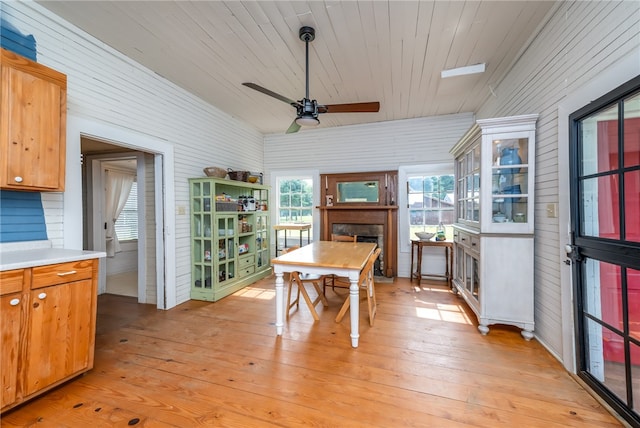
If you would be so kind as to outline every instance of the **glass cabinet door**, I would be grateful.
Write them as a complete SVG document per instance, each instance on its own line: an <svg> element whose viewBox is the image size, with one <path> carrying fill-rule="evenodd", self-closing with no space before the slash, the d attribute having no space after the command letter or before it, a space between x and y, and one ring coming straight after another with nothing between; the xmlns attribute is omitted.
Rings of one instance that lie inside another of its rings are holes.
<svg viewBox="0 0 640 428"><path fill-rule="evenodd" d="M216 267L217 282L221 284L235 277L236 248L237 216L233 215L217 215L215 234L216 232L216 242L215 253L210 256L216 258Z"/></svg>
<svg viewBox="0 0 640 428"><path fill-rule="evenodd" d="M491 186L491 223L526 223L528 210L528 138L516 138L512 139L492 139Z"/></svg>
<svg viewBox="0 0 640 428"><path fill-rule="evenodd" d="M463 156L459 158L456 164L456 168L458 203L457 209L458 219L467 222L477 223L480 219L480 161L481 159L479 143Z"/></svg>
<svg viewBox="0 0 640 428"><path fill-rule="evenodd" d="M270 262L269 257L269 237L268 214L257 213L256 218L256 231L255 235L256 259L256 266L259 268L263 266L267 266Z"/></svg>

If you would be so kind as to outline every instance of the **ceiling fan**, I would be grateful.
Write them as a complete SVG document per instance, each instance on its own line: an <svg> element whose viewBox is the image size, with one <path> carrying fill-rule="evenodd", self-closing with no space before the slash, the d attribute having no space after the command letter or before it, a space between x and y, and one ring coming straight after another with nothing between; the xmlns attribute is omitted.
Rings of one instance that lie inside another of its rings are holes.
<svg viewBox="0 0 640 428"><path fill-rule="evenodd" d="M316 126L320 123L318 119L318 114L323 113L375 112L379 112L380 102L372 102L322 105L309 98L309 43L315 39L315 31L313 27L304 26L299 29L299 38L305 42L306 52L306 88L305 97L301 100L297 101L293 100L253 83L247 82L243 83L243 85L284 102L296 108L297 116L285 133L295 133L303 126Z"/></svg>

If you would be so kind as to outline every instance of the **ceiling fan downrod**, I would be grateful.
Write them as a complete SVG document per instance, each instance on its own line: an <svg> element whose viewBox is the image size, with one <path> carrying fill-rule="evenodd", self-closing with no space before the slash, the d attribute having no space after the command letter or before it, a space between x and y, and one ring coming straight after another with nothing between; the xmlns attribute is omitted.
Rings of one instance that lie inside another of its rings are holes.
<svg viewBox="0 0 640 428"><path fill-rule="evenodd" d="M302 26L299 31L299 38L305 42L306 54L306 62L305 67L306 77L306 81L305 99L309 99L309 43L315 39L315 32L314 28L306 26Z"/></svg>

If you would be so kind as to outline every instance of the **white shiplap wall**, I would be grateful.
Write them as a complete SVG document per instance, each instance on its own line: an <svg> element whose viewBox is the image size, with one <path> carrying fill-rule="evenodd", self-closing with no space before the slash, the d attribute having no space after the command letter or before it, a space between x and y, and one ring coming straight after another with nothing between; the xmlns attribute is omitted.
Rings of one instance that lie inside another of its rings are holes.
<svg viewBox="0 0 640 428"><path fill-rule="evenodd" d="M473 113L459 114L358 125L321 129L306 129L294 134L272 134L265 137L265 171L310 170L322 173L355 172L385 170L398 170L399 166L450 163L453 171L453 157L448 151L473 124ZM409 277L410 253L401 251L398 255L398 276ZM319 218L317 209L314 213L314 229L319 230ZM401 207L398 215L403 215L406 210ZM403 184L399 182L399 188L404 189Z"/></svg>
<svg viewBox="0 0 640 428"><path fill-rule="evenodd" d="M575 91L586 85L614 64L631 55L637 55L640 48L640 3L636 1L617 2L560 2L557 10L541 32L507 76L494 90L496 97L489 100L477 114L479 118L498 117L539 112L540 116L537 124L535 253L535 329L537 338L559 359L563 360L563 343L573 339L562 335L563 315L561 305L562 292L569 293L571 284L561 284L561 269L570 269L562 263L565 257L561 250L568 227L566 223L560 224L558 218L549 218L546 214L546 204L567 204L558 197L562 185L559 181L559 168L568 168L558 163L558 120L567 120L558 116L558 105ZM636 62L635 75L640 74L640 62ZM602 95L612 88L603 89Z"/></svg>
<svg viewBox="0 0 640 428"><path fill-rule="evenodd" d="M176 255L166 263L175 263L176 278L167 278L167 293L175 293L175 302L180 303L189 299L190 263L188 196L187 178L202 176L202 167L214 165L249 170L262 170L263 138L256 130L204 102L129 59L61 19L33 2L1 2L0 11L5 19L25 34L33 34L36 40L38 62L64 73L68 76L68 114L161 140L174 147L175 203L168 206L187 208L186 213L175 216ZM64 225L63 218L62 193L43 195L48 234L54 246L62 247L66 228L77 228L81 221L80 210L74 224ZM73 177L68 175L67 180L81 180L81 176ZM80 153L71 156L80 160Z"/></svg>

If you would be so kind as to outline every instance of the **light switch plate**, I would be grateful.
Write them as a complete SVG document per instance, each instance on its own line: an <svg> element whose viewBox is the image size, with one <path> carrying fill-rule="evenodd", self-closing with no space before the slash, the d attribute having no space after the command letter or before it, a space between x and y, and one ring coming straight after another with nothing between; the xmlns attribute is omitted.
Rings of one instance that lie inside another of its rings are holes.
<svg viewBox="0 0 640 428"><path fill-rule="evenodd" d="M546 207L547 217L550 218L557 218L558 216L558 214L557 203L548 203Z"/></svg>

